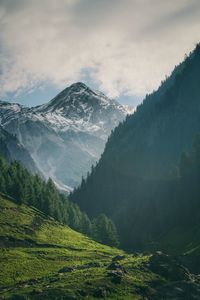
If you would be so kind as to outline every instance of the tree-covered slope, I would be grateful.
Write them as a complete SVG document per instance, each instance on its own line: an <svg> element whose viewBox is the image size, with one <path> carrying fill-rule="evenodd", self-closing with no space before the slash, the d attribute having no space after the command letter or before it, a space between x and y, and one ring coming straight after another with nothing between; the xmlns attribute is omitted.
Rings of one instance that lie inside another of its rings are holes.
<svg viewBox="0 0 200 300"><path fill-rule="evenodd" d="M132 116L128 116L126 120L116 128L109 138L104 152L97 166L93 168L89 177L82 181L81 186L73 192L70 199L76 202L91 216L104 212L113 218L117 225L122 243L125 247L134 249L145 244L147 248L156 243L161 235L166 234L177 226L181 226L181 232L185 232L184 222L192 220L192 214L199 211L199 205L196 197L192 191L192 185L194 178L187 178L183 186L177 169L182 151L191 151L193 138L200 130L200 48L198 44L196 49L186 58L184 62L175 69L172 74L160 87L157 91L148 96ZM199 196L199 190L195 184L195 193ZM186 186L184 193L180 192L180 187L182 187ZM198 182L198 176L194 179Z"/></svg>
<svg viewBox="0 0 200 300"><path fill-rule="evenodd" d="M118 238L116 228L113 222L104 214L100 214L97 218L90 220L87 215L87 214L80 210L78 205L68 200L67 195L59 191L51 179L50 178L47 182L38 176L32 174L18 162L16 161L9 163L0 156L0 192L13 197L18 204L24 203L33 206L48 215L53 217L58 221L62 222L74 229L88 235L101 242L107 244L114 246L118 246Z"/></svg>
<svg viewBox="0 0 200 300"><path fill-rule="evenodd" d="M191 274L175 259L160 253L153 255L129 255L118 249L99 244L49 217L37 210L24 204L18 205L6 197L1 195L0 200L0 259L1 263L0 282L0 299L19 299L24 300L41 299L55 299L59 300L70 299L93 299L100 298L125 300L126 299L147 299L157 300L166 296L170 299L197 299L200 295L197 277Z"/></svg>

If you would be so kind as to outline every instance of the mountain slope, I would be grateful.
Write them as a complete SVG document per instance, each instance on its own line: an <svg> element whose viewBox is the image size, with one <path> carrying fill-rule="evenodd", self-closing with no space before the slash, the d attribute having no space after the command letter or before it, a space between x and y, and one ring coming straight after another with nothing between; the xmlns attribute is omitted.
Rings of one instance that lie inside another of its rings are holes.
<svg viewBox="0 0 200 300"><path fill-rule="evenodd" d="M76 83L65 89L50 102L35 108L28 108L15 104L0 102L0 123L6 130L16 135L21 143L29 152L40 170L47 178L50 177L62 188L68 190L80 183L82 176L85 176L92 166L99 158L103 151L106 140L112 129L120 123L125 117L127 113L126 109L115 101L111 100L101 93L92 91L84 83Z"/></svg>
<svg viewBox="0 0 200 300"><path fill-rule="evenodd" d="M124 246L131 248L144 246L148 248L152 243L156 243L155 235L151 236L153 231L158 236L163 234L163 227L166 235L169 226L175 226L175 222L170 223L171 219L179 221L181 217L182 209L181 197L178 193L177 172L176 166L183 151L190 151L194 135L200 132L200 87L199 83L200 73L200 46L198 45L194 51L184 62L173 71L172 75L161 86L157 91L147 97L132 116L127 117L126 121L118 126L108 140L105 150L98 164L91 174L71 196L88 214L93 216L103 211L113 218L118 226ZM194 212L197 207L191 205L190 210ZM188 195L188 201L192 197ZM186 218L192 218L189 214Z"/></svg>
<svg viewBox="0 0 200 300"><path fill-rule="evenodd" d="M6 160L10 162L15 160L20 161L23 165L27 167L27 169L33 173L39 173L39 171L36 166L32 158L29 154L27 150L20 144L16 137L12 135L5 130L0 126L0 155L2 155Z"/></svg>
<svg viewBox="0 0 200 300"><path fill-rule="evenodd" d="M51 179L50 178L47 182L37 175L34 175L25 168L18 162L7 163L1 156L0 159L0 192L10 196L19 204L27 204L35 207L44 213L69 226L75 230L91 237L98 241L111 246L115 246L119 245L117 230L113 222L105 215L99 215L96 219L90 220L87 215L87 214L80 210L78 206L73 202L69 201L67 195L59 191Z"/></svg>
<svg viewBox="0 0 200 300"><path fill-rule="evenodd" d="M126 116L126 109L114 100L111 100L102 93L96 91L94 92L84 84L80 82L78 82L65 89L52 100L48 103L32 109L36 113L41 113L40 117L45 119L45 121L50 123L56 131L60 130L64 132L70 129L79 132L90 132L95 135L98 134L103 139L105 139L116 124ZM55 113L58 117L54 119Z"/></svg>
<svg viewBox="0 0 200 300"><path fill-rule="evenodd" d="M1 263L0 286L0 298L5 299L73 299L93 299L100 298L125 300L132 299L141 300L145 298L157 300L167 296L167 299L184 299L189 294L191 300L198 298L200 294L198 280L173 258L160 253L153 255L128 255L117 249L99 244L48 217L37 210L24 205L16 205L10 198L0 195L0 255Z"/></svg>

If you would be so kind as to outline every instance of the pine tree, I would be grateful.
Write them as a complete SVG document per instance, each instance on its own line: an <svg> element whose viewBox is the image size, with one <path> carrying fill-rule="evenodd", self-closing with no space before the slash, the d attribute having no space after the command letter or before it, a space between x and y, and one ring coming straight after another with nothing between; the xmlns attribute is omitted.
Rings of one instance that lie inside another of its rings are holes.
<svg viewBox="0 0 200 300"><path fill-rule="evenodd" d="M113 246L118 246L119 244L119 242L116 228L114 224L105 214L102 214L98 216L94 221L95 229L94 227L95 233L95 238L105 244L107 244Z"/></svg>

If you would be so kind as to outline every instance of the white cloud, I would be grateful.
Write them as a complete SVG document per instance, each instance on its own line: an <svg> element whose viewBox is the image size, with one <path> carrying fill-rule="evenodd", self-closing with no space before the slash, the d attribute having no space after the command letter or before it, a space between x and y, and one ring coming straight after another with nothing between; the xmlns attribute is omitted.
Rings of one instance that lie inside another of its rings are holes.
<svg viewBox="0 0 200 300"><path fill-rule="evenodd" d="M62 87L84 78L84 69L89 73L91 84L96 83L100 88L111 96L118 96L122 94L133 95L142 95L156 88L165 75L169 73L173 66L181 61L185 53L192 49L200 39L200 2L196 0L102 0L14 0L0 0L0 94L2 95L8 92L15 92L28 87L33 88L39 83L47 82Z"/></svg>

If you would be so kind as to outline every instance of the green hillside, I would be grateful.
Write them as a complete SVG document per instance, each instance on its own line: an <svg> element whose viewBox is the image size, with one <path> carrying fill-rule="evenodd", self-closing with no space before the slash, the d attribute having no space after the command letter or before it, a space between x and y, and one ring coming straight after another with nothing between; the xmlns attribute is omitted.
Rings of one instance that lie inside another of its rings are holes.
<svg viewBox="0 0 200 300"><path fill-rule="evenodd" d="M85 212L81 211L76 204L68 200L67 195L59 191L54 183L50 178L46 181L37 175L32 174L17 161L9 163L3 158L0 155L0 193L8 195L14 199L19 204L25 204L31 206L33 206L42 212L54 218L58 221L81 233L85 234L95 240L104 244L117 247L119 244L117 231L114 223L104 214L100 214L97 218L90 220Z"/></svg>
<svg viewBox="0 0 200 300"><path fill-rule="evenodd" d="M134 286L144 286L146 282L157 277L149 273L137 271L125 274L121 284L116 286L112 281L112 277L106 277L110 271L106 269L116 255L123 255L122 251L106 246L99 244L46 216L37 210L24 205L20 206L1 196L0 201L0 240L1 252L0 259L1 263L0 282L1 292L0 297L7 297L15 295L29 295L30 299L81 299L81 297L87 295L110 294L110 298L116 299L116 293L120 299L132 299L134 292ZM143 264L148 258L148 256L134 258L131 256L126 255L122 265L127 268ZM134 299L140 299L136 295Z"/></svg>
<svg viewBox="0 0 200 300"><path fill-rule="evenodd" d="M171 288L167 291L171 296L175 295L175 286L182 285L183 292L185 283L190 285L190 294L195 296L199 295L196 287L199 287L194 277L191 282L191 276L188 271L178 264L174 259L159 253L154 255L125 254L123 251L100 244L48 217L39 211L23 204L19 206L4 196L0 196L0 260L1 264L0 281L0 299L93 299L97 298L116 299L144 299L145 296L149 296L149 299L160 299L161 295L166 294L166 287L170 284Z"/></svg>

